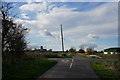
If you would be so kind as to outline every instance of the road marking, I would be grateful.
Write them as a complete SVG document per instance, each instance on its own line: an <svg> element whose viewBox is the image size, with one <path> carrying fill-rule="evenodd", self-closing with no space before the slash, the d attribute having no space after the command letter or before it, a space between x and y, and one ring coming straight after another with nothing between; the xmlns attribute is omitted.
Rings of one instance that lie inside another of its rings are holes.
<svg viewBox="0 0 120 80"><path fill-rule="evenodd" d="M60 60L64 62L66 61L64 60Z"/></svg>
<svg viewBox="0 0 120 80"><path fill-rule="evenodd" d="M69 62L69 60L66 60L66 62Z"/></svg>
<svg viewBox="0 0 120 80"><path fill-rule="evenodd" d="M66 63L70 61L68 60L61 60L61 61Z"/></svg>
<svg viewBox="0 0 120 80"><path fill-rule="evenodd" d="M72 58L72 61L70 65L70 70L73 64L74 60Z"/></svg>
<svg viewBox="0 0 120 80"><path fill-rule="evenodd" d="M73 64L72 62L70 65L70 70Z"/></svg>

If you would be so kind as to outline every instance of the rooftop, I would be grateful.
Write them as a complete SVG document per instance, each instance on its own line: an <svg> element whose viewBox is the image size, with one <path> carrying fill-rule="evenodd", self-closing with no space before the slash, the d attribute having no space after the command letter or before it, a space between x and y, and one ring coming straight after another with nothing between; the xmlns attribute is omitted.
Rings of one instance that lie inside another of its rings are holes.
<svg viewBox="0 0 120 80"><path fill-rule="evenodd" d="M112 48L104 49L104 52L120 52L120 47L114 47L116 48Z"/></svg>

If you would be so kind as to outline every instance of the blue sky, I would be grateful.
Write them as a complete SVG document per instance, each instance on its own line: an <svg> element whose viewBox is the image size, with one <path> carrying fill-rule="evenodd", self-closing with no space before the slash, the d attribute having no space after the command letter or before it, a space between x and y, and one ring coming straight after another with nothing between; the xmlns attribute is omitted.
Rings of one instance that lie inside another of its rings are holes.
<svg viewBox="0 0 120 80"><path fill-rule="evenodd" d="M87 45L87 47L93 47L97 50L102 50L105 48L113 47L117 47L118 45L118 14L117 9L118 11L118 6L117 2L52 2L44 2L36 3L18 2L14 2L14 6L16 6L12 9L12 13L16 14L17 13L19 18L15 17L16 22L22 23L24 26L30 29L29 33L27 36L26 40L29 42L28 47L29 48L40 48L40 46L43 46L48 49L59 50L61 50L60 28L60 24L63 24L64 35L65 49L66 50L72 47L74 47L78 50L81 45Z"/></svg>

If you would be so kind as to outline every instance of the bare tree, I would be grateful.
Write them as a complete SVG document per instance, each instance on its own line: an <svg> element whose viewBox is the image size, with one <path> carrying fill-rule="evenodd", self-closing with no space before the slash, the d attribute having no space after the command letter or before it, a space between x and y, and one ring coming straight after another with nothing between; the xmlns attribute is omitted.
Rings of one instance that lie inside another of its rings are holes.
<svg viewBox="0 0 120 80"><path fill-rule="evenodd" d="M69 52L71 52L75 53L76 51L77 50L73 47L72 46L69 50Z"/></svg>
<svg viewBox="0 0 120 80"><path fill-rule="evenodd" d="M2 25L2 50L3 56L8 54L9 53L10 55L14 55L18 56L22 54L24 51L24 50L26 47L25 35L26 35L28 29L23 27L22 24L15 23L14 19L11 17L10 16L10 9L13 8L11 4L11 3L2 2L1 12L2 14L1 13Z"/></svg>

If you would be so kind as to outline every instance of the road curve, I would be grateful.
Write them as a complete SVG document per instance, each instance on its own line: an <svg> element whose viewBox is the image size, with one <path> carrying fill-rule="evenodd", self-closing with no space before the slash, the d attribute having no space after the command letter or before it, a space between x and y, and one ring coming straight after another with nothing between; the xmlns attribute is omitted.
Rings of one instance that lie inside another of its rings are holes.
<svg viewBox="0 0 120 80"><path fill-rule="evenodd" d="M38 79L43 78L84 78L88 79L86 78L91 79L89 78L94 79L99 79L97 75L95 73L91 67L90 62L91 60L86 59L81 56L75 56L72 58L49 58L52 59L59 61L58 62L56 65L47 71L41 76L38 77Z"/></svg>

